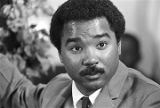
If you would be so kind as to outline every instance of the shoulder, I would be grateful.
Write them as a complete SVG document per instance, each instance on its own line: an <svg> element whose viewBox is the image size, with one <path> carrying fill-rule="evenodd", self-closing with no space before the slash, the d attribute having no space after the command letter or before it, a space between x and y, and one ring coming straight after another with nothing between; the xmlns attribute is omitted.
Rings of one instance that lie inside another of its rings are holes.
<svg viewBox="0 0 160 108"><path fill-rule="evenodd" d="M53 78L46 86L44 90L44 94L46 95L55 94L56 95L60 93L58 92L62 92L60 91L67 87L71 85L72 83L72 81L68 75L69 74L63 74L65 73L61 74Z"/></svg>
<svg viewBox="0 0 160 108"><path fill-rule="evenodd" d="M128 78L132 79L133 83L132 81L132 90L139 96L137 97L141 96L146 97L156 92L160 92L160 85L152 80L143 75L142 73L136 70L129 68L129 71ZM160 97L160 94L159 95Z"/></svg>
<svg viewBox="0 0 160 108"><path fill-rule="evenodd" d="M152 87L158 89L160 89L160 85L149 78L145 76L140 72L134 69L130 68L128 69L129 71L129 75L128 76L132 78L136 84L142 86L143 87L147 86Z"/></svg>
<svg viewBox="0 0 160 108"><path fill-rule="evenodd" d="M63 73L59 75L58 75L51 80L47 85L47 88L60 89L66 86L72 82L70 77L67 75L69 74Z"/></svg>
<svg viewBox="0 0 160 108"><path fill-rule="evenodd" d="M148 78L142 74L141 73L141 72L135 70L130 68L128 68L128 77L126 79L124 86L125 90L127 88L126 92L124 94L128 96L128 99L134 103L135 104L133 105L140 106L140 108L148 108L152 107L152 104L156 103L156 106L159 104L160 96L160 85ZM142 105L144 107L141 107ZM158 108L159 108L159 107L155 107ZM154 106L153 108L155 108Z"/></svg>

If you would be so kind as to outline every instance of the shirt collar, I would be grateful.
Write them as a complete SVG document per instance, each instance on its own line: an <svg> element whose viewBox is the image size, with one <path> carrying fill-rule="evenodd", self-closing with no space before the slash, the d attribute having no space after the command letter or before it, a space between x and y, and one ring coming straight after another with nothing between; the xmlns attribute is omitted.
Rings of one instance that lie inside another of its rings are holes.
<svg viewBox="0 0 160 108"><path fill-rule="evenodd" d="M73 80L72 85L72 95L74 108L76 108L76 105L79 100L84 96L78 89L76 86L75 82ZM99 89L97 90L89 96L89 98L92 104L94 103L96 98L99 94L101 89Z"/></svg>
<svg viewBox="0 0 160 108"><path fill-rule="evenodd" d="M74 108L76 108L76 105L79 100L84 96L77 88L74 81L72 83L72 95Z"/></svg>

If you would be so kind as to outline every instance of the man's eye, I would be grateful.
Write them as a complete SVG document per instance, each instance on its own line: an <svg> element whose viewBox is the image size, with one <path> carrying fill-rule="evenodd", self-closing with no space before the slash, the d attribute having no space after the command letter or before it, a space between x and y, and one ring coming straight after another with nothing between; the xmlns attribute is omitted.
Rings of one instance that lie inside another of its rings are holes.
<svg viewBox="0 0 160 108"><path fill-rule="evenodd" d="M83 49L80 47L74 47L70 49L73 50L71 51L77 53L75 52L79 52Z"/></svg>
<svg viewBox="0 0 160 108"><path fill-rule="evenodd" d="M106 42L100 42L97 46L98 49L102 49L106 48L107 44Z"/></svg>

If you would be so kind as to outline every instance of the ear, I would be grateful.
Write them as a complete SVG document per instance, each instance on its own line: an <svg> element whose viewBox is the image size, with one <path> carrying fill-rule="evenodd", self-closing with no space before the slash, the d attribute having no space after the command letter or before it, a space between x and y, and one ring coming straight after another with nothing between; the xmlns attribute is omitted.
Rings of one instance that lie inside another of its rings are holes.
<svg viewBox="0 0 160 108"><path fill-rule="evenodd" d="M63 58L61 54L62 53L59 53L59 57L62 64L63 62Z"/></svg>
<svg viewBox="0 0 160 108"><path fill-rule="evenodd" d="M118 43L118 54L121 55L121 39Z"/></svg>

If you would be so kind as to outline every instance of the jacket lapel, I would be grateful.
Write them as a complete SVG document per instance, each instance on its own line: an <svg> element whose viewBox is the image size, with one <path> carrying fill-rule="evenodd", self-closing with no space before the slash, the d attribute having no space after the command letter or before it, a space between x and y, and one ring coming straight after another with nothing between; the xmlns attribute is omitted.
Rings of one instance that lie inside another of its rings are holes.
<svg viewBox="0 0 160 108"><path fill-rule="evenodd" d="M127 88L123 85L125 85L128 74L128 69L123 63L119 62L119 65L117 70L115 74L111 79L109 83L105 85L104 89L103 87L100 93L97 98L96 97L95 103L94 103L92 108L117 108L117 107L121 101L121 96L125 94L123 93L126 92L126 89L123 88Z"/></svg>
<svg viewBox="0 0 160 108"><path fill-rule="evenodd" d="M98 96L95 101L95 103L94 103L92 108L113 108L114 107L113 100L109 97L108 88L106 85L105 88L102 89L102 90Z"/></svg>

